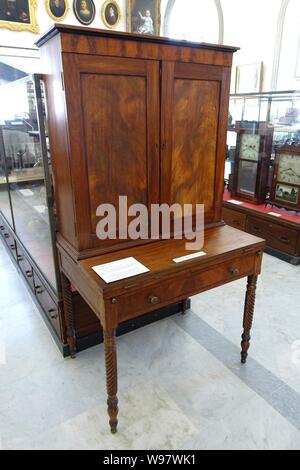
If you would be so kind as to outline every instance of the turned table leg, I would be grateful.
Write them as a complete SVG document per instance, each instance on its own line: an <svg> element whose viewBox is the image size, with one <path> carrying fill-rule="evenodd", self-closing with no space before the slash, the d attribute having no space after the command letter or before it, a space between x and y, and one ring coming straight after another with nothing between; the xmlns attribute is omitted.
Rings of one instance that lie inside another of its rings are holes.
<svg viewBox="0 0 300 470"><path fill-rule="evenodd" d="M61 274L62 288L63 302L64 312L64 316L67 332L67 341L71 358L75 358L76 354L76 339L75 328L74 315L72 301L72 297L70 281L68 279L62 272Z"/></svg>
<svg viewBox="0 0 300 470"><path fill-rule="evenodd" d="M103 331L104 337L105 359L106 373L106 377L107 393L108 397L107 400L109 420L110 428L112 433L116 433L118 421L117 417L118 413L118 405L117 390L118 386L117 379L117 364L116 341L116 330L109 331Z"/></svg>
<svg viewBox="0 0 300 470"><path fill-rule="evenodd" d="M243 330L241 346L242 348L241 357L241 361L244 365L247 361L249 346L250 348L250 338L251 340L250 332L252 327L254 310L255 304L255 300L257 280L258 277L256 275L248 276L248 281L245 302L244 314L243 325Z"/></svg>

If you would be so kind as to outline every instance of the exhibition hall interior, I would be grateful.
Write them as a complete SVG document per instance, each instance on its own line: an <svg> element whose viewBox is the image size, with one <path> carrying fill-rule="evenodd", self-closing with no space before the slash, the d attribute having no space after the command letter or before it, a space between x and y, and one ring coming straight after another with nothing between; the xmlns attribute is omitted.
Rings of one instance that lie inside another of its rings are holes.
<svg viewBox="0 0 300 470"><path fill-rule="evenodd" d="M0 450L94 450L118 456L120 451L164 453L195 459L200 450L300 450L300 4L297 0L0 0Z"/></svg>

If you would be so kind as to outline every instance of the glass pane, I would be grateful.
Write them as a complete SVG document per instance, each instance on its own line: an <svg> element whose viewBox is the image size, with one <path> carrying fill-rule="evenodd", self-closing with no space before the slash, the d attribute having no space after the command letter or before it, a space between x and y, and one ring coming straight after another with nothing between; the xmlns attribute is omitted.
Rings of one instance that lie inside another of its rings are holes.
<svg viewBox="0 0 300 470"><path fill-rule="evenodd" d="M253 162L244 161L240 161L239 167L238 178L238 192L250 195L255 195L257 175L257 163Z"/></svg>
<svg viewBox="0 0 300 470"><path fill-rule="evenodd" d="M246 102L244 114L243 120L253 121L258 121L259 119L260 108L260 104L258 99L247 99Z"/></svg>
<svg viewBox="0 0 300 470"><path fill-rule="evenodd" d="M5 166L5 160L4 149L2 145L1 146L3 132L2 130L2 126L0 126L0 134L1 132L0 139L0 210L5 217L9 223L13 228L13 223L11 210L8 189Z"/></svg>
<svg viewBox="0 0 300 470"><path fill-rule="evenodd" d="M47 278L55 286L55 272L52 248L44 170L37 115L34 84L32 77L25 78L0 87L0 101L5 104L1 109L1 115L8 176L16 233Z"/></svg>

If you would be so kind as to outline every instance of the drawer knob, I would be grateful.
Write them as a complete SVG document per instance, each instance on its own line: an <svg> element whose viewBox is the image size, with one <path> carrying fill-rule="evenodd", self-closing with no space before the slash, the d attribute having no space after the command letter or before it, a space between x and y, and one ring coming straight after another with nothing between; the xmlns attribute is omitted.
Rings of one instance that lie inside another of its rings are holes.
<svg viewBox="0 0 300 470"><path fill-rule="evenodd" d="M32 271L30 270L28 270L25 272L27 277L29 278L33 277Z"/></svg>
<svg viewBox="0 0 300 470"><path fill-rule="evenodd" d="M13 244L11 244L10 247L12 250L15 250L15 245Z"/></svg>
<svg viewBox="0 0 300 470"><path fill-rule="evenodd" d="M159 302L159 298L157 296L151 295L150 297L149 295L148 301L150 304L155 305Z"/></svg>
<svg viewBox="0 0 300 470"><path fill-rule="evenodd" d="M117 303L117 299L116 298L112 298L111 301L112 304L116 304Z"/></svg>
<svg viewBox="0 0 300 470"><path fill-rule="evenodd" d="M240 274L240 270L237 268L230 268L229 273L233 276L238 276Z"/></svg>
<svg viewBox="0 0 300 470"><path fill-rule="evenodd" d="M53 320L58 318L58 313L54 313L56 312L55 309L51 309L49 310L48 311L49 315L50 314L51 319L53 319Z"/></svg>
<svg viewBox="0 0 300 470"><path fill-rule="evenodd" d="M43 292L43 290L41 286L36 286L36 293L38 294L42 294Z"/></svg>
<svg viewBox="0 0 300 470"><path fill-rule="evenodd" d="M18 255L17 257L18 261L23 261L24 258L22 257L24 256Z"/></svg>
<svg viewBox="0 0 300 470"><path fill-rule="evenodd" d="M9 234L7 233L5 233L4 236L7 240L9 238Z"/></svg>
<svg viewBox="0 0 300 470"><path fill-rule="evenodd" d="M4 230L4 226L2 224L0 227L1 232L2 231Z"/></svg>
<svg viewBox="0 0 300 470"><path fill-rule="evenodd" d="M261 228L256 226L254 226L253 229L254 231L259 232L261 231Z"/></svg>

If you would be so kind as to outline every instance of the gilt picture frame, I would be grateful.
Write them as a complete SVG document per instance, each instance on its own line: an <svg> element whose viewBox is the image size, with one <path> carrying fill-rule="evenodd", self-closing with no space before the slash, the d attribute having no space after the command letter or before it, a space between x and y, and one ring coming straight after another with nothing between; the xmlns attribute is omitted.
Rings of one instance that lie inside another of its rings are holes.
<svg viewBox="0 0 300 470"><path fill-rule="evenodd" d="M45 3L46 9L48 14L55 22L59 22L64 20L67 16L70 10L69 0L46 0Z"/></svg>
<svg viewBox="0 0 300 470"><path fill-rule="evenodd" d="M114 0L106 0L103 5L102 7L101 14L102 20L106 27L110 29L114 29L115 28L119 25L122 15L121 9L119 4Z"/></svg>
<svg viewBox="0 0 300 470"><path fill-rule="evenodd" d="M73 10L76 17L79 22L84 25L89 25L94 21L96 13L96 9L95 4L93 0L73 0Z"/></svg>
<svg viewBox="0 0 300 470"><path fill-rule="evenodd" d="M161 0L127 0L127 31L140 34L153 35L159 35L160 31L161 19L160 8Z"/></svg>
<svg viewBox="0 0 300 470"><path fill-rule="evenodd" d="M17 2L11 2L8 0L0 0L0 27L3 28L18 32L21 31L28 31L36 34L40 32L36 14L37 10L37 0L20 0Z"/></svg>
<svg viewBox="0 0 300 470"><path fill-rule="evenodd" d="M236 94L251 93L258 93L262 91L263 77L263 62L259 62L259 63L240 65L236 67L236 75L235 92Z"/></svg>

